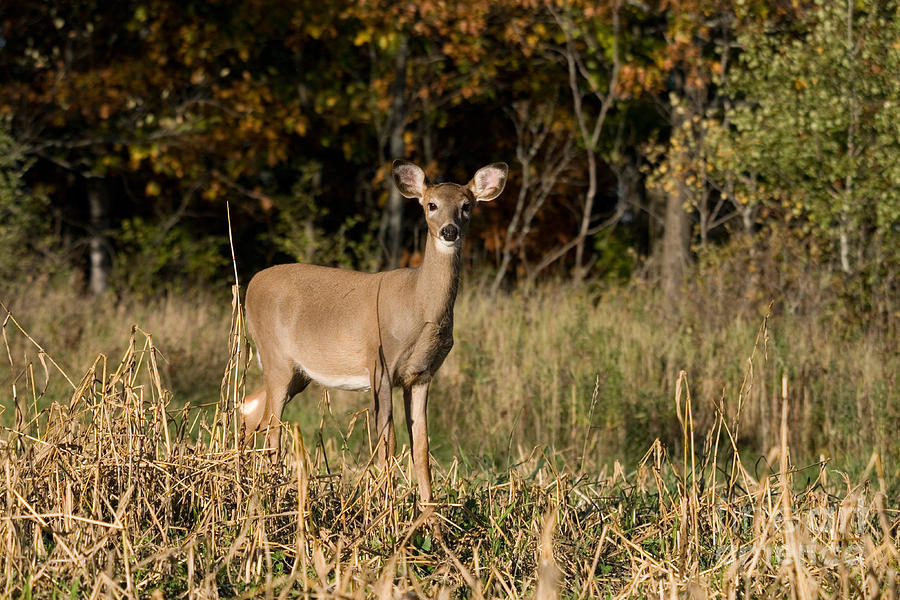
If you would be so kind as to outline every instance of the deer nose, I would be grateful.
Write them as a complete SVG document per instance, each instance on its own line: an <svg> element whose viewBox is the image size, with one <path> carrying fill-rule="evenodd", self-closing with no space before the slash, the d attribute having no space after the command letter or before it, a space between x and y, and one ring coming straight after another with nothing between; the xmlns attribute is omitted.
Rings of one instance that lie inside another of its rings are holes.
<svg viewBox="0 0 900 600"><path fill-rule="evenodd" d="M445 240L449 242L455 242L459 235L459 230L457 226L453 224L448 224L443 227L440 231L440 236Z"/></svg>

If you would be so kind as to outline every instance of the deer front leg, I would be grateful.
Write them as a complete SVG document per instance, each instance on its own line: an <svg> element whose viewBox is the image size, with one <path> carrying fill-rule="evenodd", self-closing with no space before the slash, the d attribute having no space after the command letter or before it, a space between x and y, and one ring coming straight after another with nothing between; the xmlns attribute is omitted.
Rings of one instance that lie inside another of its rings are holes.
<svg viewBox="0 0 900 600"><path fill-rule="evenodd" d="M376 424L376 437L377 441L376 456L379 466L384 467L388 466L388 459L394 455L396 447L392 413L392 391L390 379L386 369L382 366L374 373L372 386L375 406Z"/></svg>
<svg viewBox="0 0 900 600"><path fill-rule="evenodd" d="M429 504L432 500L429 442L427 428L427 405L428 383L415 385L410 389L404 389L404 400L407 426L416 474L421 504Z"/></svg>

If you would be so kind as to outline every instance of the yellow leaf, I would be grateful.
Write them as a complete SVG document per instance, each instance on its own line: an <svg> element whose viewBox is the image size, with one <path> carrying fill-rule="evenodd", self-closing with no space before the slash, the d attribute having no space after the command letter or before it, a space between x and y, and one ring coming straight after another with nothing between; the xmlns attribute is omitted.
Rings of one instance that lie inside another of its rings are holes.
<svg viewBox="0 0 900 600"><path fill-rule="evenodd" d="M371 31L363 30L358 32L354 39L354 46L360 46L367 43L371 40Z"/></svg>
<svg viewBox="0 0 900 600"><path fill-rule="evenodd" d="M148 182L145 188L145 195L153 197L154 196L159 196L161 189L159 184L154 181L150 181L152 182Z"/></svg>

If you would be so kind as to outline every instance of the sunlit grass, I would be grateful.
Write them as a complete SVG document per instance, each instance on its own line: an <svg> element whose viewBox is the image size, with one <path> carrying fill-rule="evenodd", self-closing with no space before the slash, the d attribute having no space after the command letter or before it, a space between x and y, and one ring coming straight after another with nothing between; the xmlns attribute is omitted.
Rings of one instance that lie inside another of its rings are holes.
<svg viewBox="0 0 900 600"><path fill-rule="evenodd" d="M760 457L776 444L780 377L787 373L795 400L790 409L790 443L798 460L810 463L826 457L854 474L863 470L873 449L883 456L890 482L900 481L900 445L895 434L900 417L899 362L895 332L845 319L840 312L790 310L781 303L728 308L724 296L704 306L702 292L687 290L685 303L675 315L666 312L654 290L636 284L604 290L555 284L490 297L475 279L464 287L456 307L455 346L431 387L429 412L433 453L444 462L457 458L473 464L504 468L538 444L571 463L601 469L618 460L633 465L657 438L672 452L680 449L680 430L671 399L679 372L685 370L695 401L697 423L705 430L715 419L721 403L729 416L735 414L741 397L741 425L738 442L741 451ZM17 320L67 373L84 373L99 353L114 357L134 325L154 335L161 381L172 393L172 406L204 406L210 411L217 405L231 308L229 294L209 291L182 296L86 298L63 286L12 287L6 300ZM364 425L371 395L336 391L327 396L314 384L288 405L285 415L309 438L337 444L357 460L369 450ZM22 335L8 335L12 367L0 369L2 390L33 375L43 396L35 399L38 407L52 399L65 403L70 393L61 377L51 377L44 391L41 355ZM262 377L254 360L246 374L247 388L256 388ZM395 401L398 440L405 442L402 401ZM0 422L12 424L11 405L6 401ZM757 342L761 324L767 319L764 337Z"/></svg>
<svg viewBox="0 0 900 600"><path fill-rule="evenodd" d="M226 322L218 352L226 376L199 386L216 404L199 408L176 401L163 368L165 352L143 328L125 333L118 344L80 371L62 372L19 327L27 319L7 318L3 331L16 396L5 395L7 429L0 450L5 492L0 497L0 566L5 595L151 597L394 597L403 593L426 597L552 598L709 596L774 598L876 596L897 589L899 508L890 487L895 478L875 436L840 442L847 448L871 447L849 476L838 460L801 461L793 443L803 443L804 384L823 392L837 386L820 377L795 386L796 371L778 362L769 321L737 326L720 345L735 356L702 355L711 370L733 362L734 378L714 399L701 398L706 371L689 372L696 363L684 338L663 340L650 320L652 309L627 309L641 317L626 321L624 300L560 288L490 300L467 294L458 307L458 346L433 396L437 515L445 541L435 540L416 508L412 464L405 448L387 471L372 467L365 395L309 393L294 401L305 421L286 427L286 457L274 465L258 451L236 450L234 404L245 381L238 320L228 343L229 305L199 323ZM647 442L637 458L614 458L615 448L633 449L655 432L630 430L649 417L666 421L665 434ZM860 360L874 386L886 359L875 349ZM772 440L761 454L742 452L742 435L762 443L761 426ZM678 360L680 351L686 368L670 377L663 359ZM570 361L554 345L569 340ZM180 314L169 317L186 329L191 323ZM503 406L520 411L518 417L499 415ZM608 435L625 426L624 440ZM770 411L751 411L763 399Z"/></svg>

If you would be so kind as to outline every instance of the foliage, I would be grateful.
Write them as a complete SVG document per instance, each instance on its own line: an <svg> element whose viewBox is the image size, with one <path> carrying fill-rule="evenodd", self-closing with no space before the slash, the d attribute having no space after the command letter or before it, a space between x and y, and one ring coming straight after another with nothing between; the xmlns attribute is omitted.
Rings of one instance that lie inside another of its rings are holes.
<svg viewBox="0 0 900 600"><path fill-rule="evenodd" d="M308 263L374 270L378 264L375 242L377 223L364 219L362 215L347 216L336 232L330 231L326 226L330 211L322 205L321 166L314 162L301 168L291 194L277 199L274 203L277 214L274 243L279 250L296 261Z"/></svg>
<svg viewBox="0 0 900 600"><path fill-rule="evenodd" d="M895 76L900 69L900 12L895 4L852 0L845 2L818 2L805 16L803 26L784 31L765 21L749 26L737 39L742 49L737 66L728 75L726 88L732 100L721 117L723 126L709 164L730 199L740 205L758 205L810 232L834 248L833 258L847 274L857 274L900 257L897 234L900 223L900 134L900 80Z"/></svg>
<svg viewBox="0 0 900 600"><path fill-rule="evenodd" d="M594 267L601 275L603 281L612 284L623 284L632 278L636 260L633 244L633 240L629 239L627 233L623 233L613 230L597 236L594 241L594 250L597 254Z"/></svg>
<svg viewBox="0 0 900 600"><path fill-rule="evenodd" d="M32 272L32 277L36 269L52 267L54 261L49 251L52 243L53 224L48 198L39 192L35 193L28 189L23 178L28 169L30 161L25 155L22 147L9 134L5 124L0 130L0 280L12 281L18 274Z"/></svg>
<svg viewBox="0 0 900 600"><path fill-rule="evenodd" d="M58 213L59 233L81 249L94 228L85 203L85 181L102 182L131 202L112 202L108 244L123 264L150 263L149 273L196 267L185 279L221 278L221 262L204 249L225 231L223 198L231 202L241 279L277 260L293 258L371 269L385 265L385 232L398 225L407 257L413 253L413 211L393 205L388 167L395 153L421 162L444 179L463 180L489 159L514 163L508 191L474 222L468 244L484 268L496 257L498 283L510 272L530 282L550 264L581 265L575 276L605 277L605 258L585 256L605 240L607 222L617 222L637 259L635 273L652 274L661 254L708 252L708 246L785 221L788 236L833 250L817 268L842 271L863 283L850 299L863 308L883 303L896 289L897 189L898 24L896 4L870 1L831 3L699 0L634 3L432 2L411 5L373 0L336 3L127 0L108 10L99 3L19 3L0 12L7 45L0 50L0 104L21 153L22 185ZM170 245L181 239L199 253L193 260L148 259L141 247L155 225ZM524 105L545 111L550 142L536 145L518 112ZM670 215L692 239L661 245ZM660 210L668 197L677 211ZM518 161L522 149L539 153Z"/></svg>
<svg viewBox="0 0 900 600"><path fill-rule="evenodd" d="M196 239L183 225L171 223L162 226L149 223L138 216L121 222L119 236L120 254L113 268L113 283L122 291L127 290L139 295L152 296L162 291L181 292L212 282L223 282L227 275L225 253L222 236Z"/></svg>
<svg viewBox="0 0 900 600"><path fill-rule="evenodd" d="M277 248L297 261L309 263L316 262L318 247L324 235L322 228L316 224L327 214L327 210L318 206L316 202L321 192L321 166L313 163L304 167L300 172L291 194L283 199L279 199L275 244Z"/></svg>

